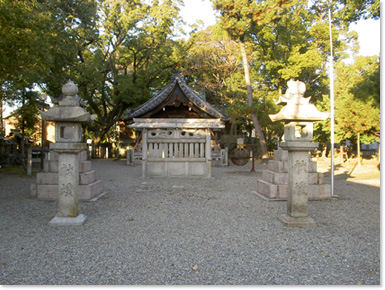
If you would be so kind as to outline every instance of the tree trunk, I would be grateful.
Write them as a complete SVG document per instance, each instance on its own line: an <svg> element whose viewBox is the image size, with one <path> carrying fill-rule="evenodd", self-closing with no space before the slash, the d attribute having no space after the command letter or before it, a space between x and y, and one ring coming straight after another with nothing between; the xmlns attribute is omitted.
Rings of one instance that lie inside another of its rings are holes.
<svg viewBox="0 0 385 290"><path fill-rule="evenodd" d="M27 172L27 166L25 158L25 121L24 117L25 103L25 89L24 89L22 97L22 111L21 115L22 119L22 128L21 126L22 133L21 131L22 136L20 145L21 155L21 161L24 168Z"/></svg>
<svg viewBox="0 0 385 290"><path fill-rule="evenodd" d="M327 146L323 146L322 155L320 156L324 159L326 159L327 153L327 148L328 150Z"/></svg>
<svg viewBox="0 0 385 290"><path fill-rule="evenodd" d="M342 164L344 161L344 152L343 143L341 140L340 145L340 158Z"/></svg>
<svg viewBox="0 0 385 290"><path fill-rule="evenodd" d="M361 155L360 140L360 133L358 133L357 136L357 153L358 165L361 166Z"/></svg>
<svg viewBox="0 0 385 290"><path fill-rule="evenodd" d="M243 37L241 37L240 40L240 44L243 62L247 92L248 104L250 108L252 108L253 102L253 94L252 90L250 77L249 68L246 51L245 44ZM260 124L256 114L255 113L251 113L251 117L260 143L262 158L268 158L268 153L266 141L264 134L260 126Z"/></svg>
<svg viewBox="0 0 385 290"><path fill-rule="evenodd" d="M4 129L3 126L3 101L0 97L0 137L4 137L5 135Z"/></svg>

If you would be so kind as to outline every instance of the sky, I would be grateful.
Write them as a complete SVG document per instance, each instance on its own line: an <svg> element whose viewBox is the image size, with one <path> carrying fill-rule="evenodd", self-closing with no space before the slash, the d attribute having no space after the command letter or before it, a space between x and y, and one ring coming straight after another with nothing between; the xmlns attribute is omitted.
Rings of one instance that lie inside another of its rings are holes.
<svg viewBox="0 0 385 290"><path fill-rule="evenodd" d="M350 24L350 30L354 30L358 33L358 37L360 48L359 55L368 56L379 55L380 51L380 20L362 20L355 24ZM210 0L184 0L185 6L181 10L181 14L185 22L189 24L194 24L198 20L202 20L206 27L215 24L216 22L215 14L212 8L212 4Z"/></svg>

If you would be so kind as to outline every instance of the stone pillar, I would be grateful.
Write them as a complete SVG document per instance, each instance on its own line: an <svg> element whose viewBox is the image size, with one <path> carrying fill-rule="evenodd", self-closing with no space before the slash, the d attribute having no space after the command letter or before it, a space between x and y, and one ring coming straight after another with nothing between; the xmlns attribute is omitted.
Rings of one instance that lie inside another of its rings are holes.
<svg viewBox="0 0 385 290"><path fill-rule="evenodd" d="M142 134L142 178L146 178L147 176L147 166L148 152L147 141L148 143L148 138L147 133L148 135L148 131L147 129L143 129Z"/></svg>
<svg viewBox="0 0 385 290"><path fill-rule="evenodd" d="M75 218L79 216L78 190L79 182L79 153L86 149L87 145L82 143L55 143L51 145L51 149L58 153L58 172L59 170L58 181L59 192L58 201L58 210L57 217L62 218ZM71 220L66 221L70 222Z"/></svg>
<svg viewBox="0 0 385 290"><path fill-rule="evenodd" d="M308 194L309 188L308 175L310 155L311 151L318 147L318 143L314 143L308 140L307 140L310 136L301 135L301 137L297 138L295 136L285 135L285 142L280 142L280 147L285 150L288 150L288 189L287 212L286 214L279 217L279 218L286 226L297 227L317 226L316 222L310 217L308 215ZM295 128L296 122L292 122L284 127L291 127Z"/></svg>
<svg viewBox="0 0 385 290"><path fill-rule="evenodd" d="M134 154L134 149L128 149L127 152L127 160L126 164L129 165L133 166L135 165Z"/></svg>
<svg viewBox="0 0 385 290"><path fill-rule="evenodd" d="M62 88L64 99L59 101L59 105L53 107L47 111L41 113L43 120L55 121L55 143L50 143L50 149L58 153L58 210L57 215L48 223L51 225L81 225L85 222L86 218L83 214L79 214L78 191L79 181L79 153L87 149L87 145L83 140L83 134L82 123L86 123L91 121L90 114L84 109L80 107L80 98L77 94L78 88L72 81L68 81Z"/></svg>
<svg viewBox="0 0 385 290"><path fill-rule="evenodd" d="M79 156L77 152L72 153L65 153L59 154L59 171L60 173L58 177L59 188L58 211L58 216L63 217L75 217L79 215L78 197L76 193L79 182L79 170L78 166L79 162Z"/></svg>
<svg viewBox="0 0 385 290"><path fill-rule="evenodd" d="M206 148L205 149L206 153L207 171L207 178L211 178L211 167L212 163L211 152L211 136L210 129L205 129L206 142L205 144Z"/></svg>

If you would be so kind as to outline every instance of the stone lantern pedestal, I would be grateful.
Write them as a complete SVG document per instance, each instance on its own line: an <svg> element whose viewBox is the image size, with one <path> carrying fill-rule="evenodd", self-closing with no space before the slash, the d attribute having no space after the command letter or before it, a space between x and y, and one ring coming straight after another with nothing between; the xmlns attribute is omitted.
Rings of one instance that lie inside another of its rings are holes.
<svg viewBox="0 0 385 290"><path fill-rule="evenodd" d="M58 154L58 208L57 215L48 223L51 225L81 225L85 222L86 218L83 214L79 214L78 189L79 183L79 153L87 149L87 145L83 141L83 131L82 124L91 121L91 116L86 110L80 107L80 98L77 94L79 88L71 81L69 81L63 86L62 91L65 97L62 101L59 101L59 105L53 107L46 112L41 113L43 120L46 120L55 122L55 143L50 144L50 149Z"/></svg>
<svg viewBox="0 0 385 290"><path fill-rule="evenodd" d="M278 218L288 227L301 227L316 226L317 224L312 218L308 216L308 209L309 175L308 177L310 154L313 150L318 147L318 143L312 142L313 136L313 122L327 119L330 113L323 113L318 111L315 106L309 103L310 98L303 98L306 87L304 83L297 81L289 81L287 91L285 97L280 97L276 104L287 104L278 114L269 116L274 121L285 121L284 134L284 142L279 143L280 148L288 151L288 190L287 213Z"/></svg>
<svg viewBox="0 0 385 290"><path fill-rule="evenodd" d="M57 216L49 223L52 225L80 225L85 222L86 218L83 214L79 214L79 205L77 191L79 183L79 153L86 149L86 144L78 143L53 143L51 147L53 150L59 154L58 163L59 172L58 179L59 192L58 203L58 211Z"/></svg>
<svg viewBox="0 0 385 290"><path fill-rule="evenodd" d="M308 215L308 195L309 189L308 174L310 154L314 149L318 147L318 143L311 142L312 134L301 135L300 137L295 137L296 128L298 123L294 122L291 122L285 125L285 142L280 143L281 148L288 151L288 172L289 176L288 189L287 214L283 215L279 218L285 225L297 227L316 226L316 222L310 217ZM313 127L313 123L309 123L304 126L308 129Z"/></svg>

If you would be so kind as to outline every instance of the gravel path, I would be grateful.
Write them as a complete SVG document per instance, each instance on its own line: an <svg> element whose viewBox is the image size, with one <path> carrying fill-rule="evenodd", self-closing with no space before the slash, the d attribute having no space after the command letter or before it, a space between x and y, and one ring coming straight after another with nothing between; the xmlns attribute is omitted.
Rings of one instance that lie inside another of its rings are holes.
<svg viewBox="0 0 385 290"><path fill-rule="evenodd" d="M47 224L56 213L56 202L35 200L29 196L29 186L36 179L0 174L0 285L98 285L102 284L143 285L355 285L380 285L380 187L350 182L343 178L336 178L336 192L341 199L332 201L313 201L309 203L309 215L319 223L317 228L286 228L276 217L286 212L286 202L271 202L263 200L252 193L256 188L256 181L261 175L264 165L257 166L257 172L249 173L250 167L213 167L213 179L192 180L184 179L141 179L141 166L127 167L124 161L93 160L93 166L108 193L95 202L81 202L80 211L88 217L86 223L80 227L52 227Z"/></svg>

